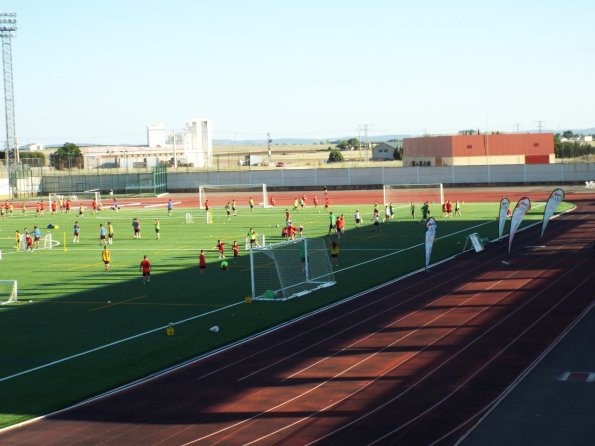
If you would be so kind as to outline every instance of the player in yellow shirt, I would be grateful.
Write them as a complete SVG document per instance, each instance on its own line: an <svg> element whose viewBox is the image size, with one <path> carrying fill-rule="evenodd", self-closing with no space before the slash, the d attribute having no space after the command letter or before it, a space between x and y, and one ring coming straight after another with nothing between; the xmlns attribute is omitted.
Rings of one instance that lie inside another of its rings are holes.
<svg viewBox="0 0 595 446"><path fill-rule="evenodd" d="M111 259L111 254L106 245L103 250L102 253L102 259L104 263L105 267L105 272L108 272L109 270Z"/></svg>

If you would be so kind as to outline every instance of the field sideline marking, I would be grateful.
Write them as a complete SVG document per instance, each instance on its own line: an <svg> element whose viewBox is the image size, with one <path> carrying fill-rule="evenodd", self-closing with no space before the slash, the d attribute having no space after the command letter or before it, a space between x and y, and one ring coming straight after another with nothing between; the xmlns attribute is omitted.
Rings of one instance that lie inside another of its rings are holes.
<svg viewBox="0 0 595 446"><path fill-rule="evenodd" d="M0 382L8 381L14 378L40 370L55 365L80 357L135 339L150 334L166 329L170 325L164 325L157 328L153 329L131 336L76 354L63 358L26 370L4 377L0 377ZM181 320L175 323L179 324L191 321L211 314L221 310L229 309L241 304L246 304L243 300L241 301L222 308L204 313Z"/></svg>
<svg viewBox="0 0 595 446"><path fill-rule="evenodd" d="M126 303L143 298L149 296L147 295L144 295L137 297L118 302L116 302L112 304L111 301L106 305L92 309L86 311L88 312L92 312L107 308L112 307Z"/></svg>
<svg viewBox="0 0 595 446"><path fill-rule="evenodd" d="M166 206L169 204L167 203L160 203L156 204L148 205L143 205L144 208L150 208ZM174 202L171 204L177 205L183 203L180 201L176 201L178 202Z"/></svg>

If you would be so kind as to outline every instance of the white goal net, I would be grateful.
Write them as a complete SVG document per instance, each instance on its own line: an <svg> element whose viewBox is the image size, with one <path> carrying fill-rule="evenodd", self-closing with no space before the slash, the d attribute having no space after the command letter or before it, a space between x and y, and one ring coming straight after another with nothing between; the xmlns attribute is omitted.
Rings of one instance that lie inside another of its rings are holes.
<svg viewBox="0 0 595 446"><path fill-rule="evenodd" d="M442 183L435 183L433 184L387 184L383 186L383 196L384 204L395 203L424 202L428 201L430 203L444 203L444 189Z"/></svg>
<svg viewBox="0 0 595 446"><path fill-rule="evenodd" d="M52 202L56 202L57 210L60 210L60 206L61 204L64 210L67 200L71 200L71 208L78 207L82 203L87 208L92 209L92 204L94 200L99 210L102 206L101 192L97 191L86 191L82 192L62 193L50 193L48 198L49 198L50 211L52 207Z"/></svg>
<svg viewBox="0 0 595 446"><path fill-rule="evenodd" d="M16 280L0 280L0 304L5 305L3 304L14 303L18 301L18 288Z"/></svg>
<svg viewBox="0 0 595 446"><path fill-rule="evenodd" d="M226 203L235 201L237 206L245 207L249 205L249 200L252 199L255 207L269 207L266 184L255 184L215 185L199 185L199 200L200 208L204 209L205 202L209 199L209 207L216 206L224 206Z"/></svg>
<svg viewBox="0 0 595 446"><path fill-rule="evenodd" d="M252 300L283 301L304 295L319 289L336 284L327 248L323 239L315 239L302 238L294 240L268 245L264 247L250 249L251 283Z"/></svg>

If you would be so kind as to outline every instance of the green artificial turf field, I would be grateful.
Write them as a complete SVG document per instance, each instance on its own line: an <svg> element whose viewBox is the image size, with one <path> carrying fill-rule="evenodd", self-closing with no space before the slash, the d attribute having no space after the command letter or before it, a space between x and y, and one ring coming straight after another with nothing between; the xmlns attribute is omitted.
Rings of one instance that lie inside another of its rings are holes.
<svg viewBox="0 0 595 446"><path fill-rule="evenodd" d="M280 232L284 222L284 208L250 210L241 207L237 216L228 221L222 208L214 210L213 224L205 224L204 211L176 209L170 217L164 208L123 209L119 212L105 211L93 216L88 210L84 218L77 218L76 213L40 216L15 214L0 221L0 280L18 280L19 303L0 307L0 427L45 414L173 365L395 278L424 266L424 226L410 216L408 206L396 207L396 221L381 225L382 232L372 232L370 206L338 206L331 211L345 214L347 234L341 240L340 266L334 269L337 285L287 302L243 302L250 289L249 257L244 250L244 237L251 226L269 242L281 241ZM498 203L468 203L463 206L463 216L446 220L435 214L439 225L431 261L436 261L460 253L468 234L475 232L491 239L496 238ZM31 252L15 252L15 230L32 229L34 225L40 226L43 235L51 233L55 247ZM309 207L291 215L294 226L303 225L305 237L324 237L328 230L328 215ZM112 221L115 231L110 272L104 272L99 241L99 224ZM218 239L224 240L231 267L228 271L219 271L215 245ZM153 267L151 285L143 285L138 268L143 255L148 255ZM525 224L541 220L544 203L533 203L533 209L525 218ZM199 277L198 257L200 249L208 250L206 277ZM142 239L132 239L132 217L140 218ZM80 243L72 244L72 228L76 219L81 225ZM236 263L231 258L231 244L235 239L241 244L240 257ZM353 217L356 207L363 213L364 226L354 229ZM161 239L156 241L153 223L155 217L161 221ZM175 323L175 336L166 336L165 329L169 322ZM192 212L194 223L185 224L185 212ZM208 328L216 324L222 328L219 333L211 333ZM569 209L571 204L561 203L558 212ZM46 229L48 224L59 225L58 229Z"/></svg>

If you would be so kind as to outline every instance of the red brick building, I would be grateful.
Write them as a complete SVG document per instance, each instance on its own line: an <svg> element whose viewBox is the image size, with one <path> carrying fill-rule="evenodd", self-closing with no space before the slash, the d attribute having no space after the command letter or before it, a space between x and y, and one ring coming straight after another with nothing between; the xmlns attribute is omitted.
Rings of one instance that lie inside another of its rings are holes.
<svg viewBox="0 0 595 446"><path fill-rule="evenodd" d="M434 136L407 138L403 139L403 166L414 166L419 165L430 166L520 164L546 164L554 162L554 135L550 133L529 133L525 134L489 134Z"/></svg>

